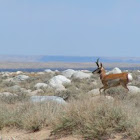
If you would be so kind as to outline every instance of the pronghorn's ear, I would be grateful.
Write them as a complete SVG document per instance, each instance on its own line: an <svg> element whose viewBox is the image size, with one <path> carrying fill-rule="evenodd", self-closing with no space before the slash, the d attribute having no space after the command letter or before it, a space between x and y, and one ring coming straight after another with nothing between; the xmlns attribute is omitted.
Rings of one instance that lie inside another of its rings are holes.
<svg viewBox="0 0 140 140"><path fill-rule="evenodd" d="M103 67L103 65L104 64L100 63L100 66Z"/></svg>

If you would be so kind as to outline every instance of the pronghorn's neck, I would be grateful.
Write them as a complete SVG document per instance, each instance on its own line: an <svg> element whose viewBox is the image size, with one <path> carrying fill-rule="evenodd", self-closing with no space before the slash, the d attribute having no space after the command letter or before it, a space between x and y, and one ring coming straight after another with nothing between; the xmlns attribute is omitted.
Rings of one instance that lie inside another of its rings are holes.
<svg viewBox="0 0 140 140"><path fill-rule="evenodd" d="M103 79L106 74L106 72L104 68L102 67L100 75L100 79Z"/></svg>

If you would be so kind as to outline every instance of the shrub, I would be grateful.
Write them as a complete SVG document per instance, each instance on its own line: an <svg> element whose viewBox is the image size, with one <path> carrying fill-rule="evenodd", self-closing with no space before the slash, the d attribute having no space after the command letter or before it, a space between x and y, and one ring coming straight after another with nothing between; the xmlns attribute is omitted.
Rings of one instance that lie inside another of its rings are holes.
<svg viewBox="0 0 140 140"><path fill-rule="evenodd" d="M98 100L89 100L89 99L73 102L71 103L65 111L65 113L61 114L54 125L54 129L51 134L56 134L61 136L74 133L81 134L84 138L89 140L92 139L97 139L101 140L105 139L115 132L125 132L128 128L132 127L127 113L123 107L118 103L113 104L112 102L109 102L101 98Z"/></svg>

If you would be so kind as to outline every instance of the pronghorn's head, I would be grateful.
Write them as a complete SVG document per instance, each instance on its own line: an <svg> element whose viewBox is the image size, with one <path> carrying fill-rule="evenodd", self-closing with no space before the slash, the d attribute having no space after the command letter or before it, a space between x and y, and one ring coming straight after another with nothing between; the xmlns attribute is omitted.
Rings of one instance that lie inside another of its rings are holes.
<svg viewBox="0 0 140 140"><path fill-rule="evenodd" d="M95 62L97 66L97 69L92 72L94 74L100 74L104 68L103 67L102 63L99 64L99 57L96 62Z"/></svg>

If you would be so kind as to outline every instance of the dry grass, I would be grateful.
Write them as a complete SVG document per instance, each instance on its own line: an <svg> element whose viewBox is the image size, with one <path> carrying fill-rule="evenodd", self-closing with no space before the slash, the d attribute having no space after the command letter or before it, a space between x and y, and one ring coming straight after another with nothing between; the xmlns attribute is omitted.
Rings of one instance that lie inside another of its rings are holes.
<svg viewBox="0 0 140 140"><path fill-rule="evenodd" d="M0 129L4 128L5 127L16 127L18 128L27 130L32 131L37 131L44 127L45 127L52 124L53 120L62 110L63 106L51 102L45 103L32 104L28 102L24 103L20 103L12 105L8 105L3 103L1 104L0 105Z"/></svg>
<svg viewBox="0 0 140 140"><path fill-rule="evenodd" d="M93 75L90 79L86 79L82 80L71 78L72 83L64 85L67 90L63 91L56 91L50 88L41 88L45 92L37 95L54 95L59 96L64 98L68 98L66 106L59 105L52 102L44 103L36 103L34 104L29 102L29 97L26 93L19 91L15 91L10 88L14 85L18 85L23 88L28 89L35 90L35 84L41 82L48 83L49 79L56 75L61 73L55 73L54 75L45 73L44 75L39 75L35 74L35 76L30 74L31 73L26 73L27 76L28 74L31 78L25 81L19 82L20 83L7 82L5 77L0 76L0 91L8 91L12 93L15 93L19 96L0 96L0 129L7 127L16 127L16 128L34 132L47 127L45 126L52 126L53 129L52 134L58 137L69 135L80 135L86 140L91 140L95 139L100 140L106 140L118 134L122 134L127 138L134 140L139 140L140 138L140 94L130 94L126 93L126 90L120 87L114 88L107 90L106 94L112 96L114 99L114 101L106 99L104 96L98 97L92 97L88 94L87 94L90 90L98 88L102 86L100 81L97 75ZM132 71L132 74L134 78L133 82L130 84L134 85L139 86L138 77L140 72ZM95 86L95 81L97 83Z"/></svg>

